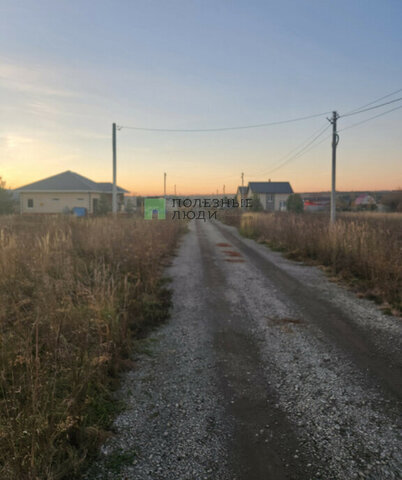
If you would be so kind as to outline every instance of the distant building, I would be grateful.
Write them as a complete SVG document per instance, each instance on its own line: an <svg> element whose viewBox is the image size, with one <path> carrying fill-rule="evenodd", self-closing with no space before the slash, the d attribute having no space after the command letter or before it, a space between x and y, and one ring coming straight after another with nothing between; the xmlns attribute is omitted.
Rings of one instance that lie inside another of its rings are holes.
<svg viewBox="0 0 402 480"><path fill-rule="evenodd" d="M373 196L370 195L366 193L363 193L356 197L352 204L352 207L359 209L359 208L366 209L370 209L375 207L376 206L376 202Z"/></svg>
<svg viewBox="0 0 402 480"><path fill-rule="evenodd" d="M286 203L289 195L293 194L293 190L289 182L273 182L269 181L267 182L249 182L247 187L246 198L252 199L256 194L259 199L264 210L269 211L286 211Z"/></svg>
<svg viewBox="0 0 402 480"><path fill-rule="evenodd" d="M330 196L326 195L318 194L301 194L304 205L304 211L317 212L322 211L329 210L330 204Z"/></svg>
<svg viewBox="0 0 402 480"><path fill-rule="evenodd" d="M101 195L105 195L108 202L112 203L112 183L108 182L95 182L74 172L67 171L16 189L16 191L19 195L20 209L20 213L42 213L49 214L62 213L76 209L80 210L85 209L86 213L91 214L96 213ZM128 192L121 187L117 187L117 199L119 212L124 208L124 193Z"/></svg>
<svg viewBox="0 0 402 480"><path fill-rule="evenodd" d="M128 206L128 208L133 208L131 209L136 210L138 206L138 197L136 196L126 196L125 194L124 199L124 206L125 210Z"/></svg>
<svg viewBox="0 0 402 480"><path fill-rule="evenodd" d="M237 190L236 197L237 202L240 204L241 204L241 200L245 200L243 199L247 198L247 193L248 187L246 186L239 186Z"/></svg>

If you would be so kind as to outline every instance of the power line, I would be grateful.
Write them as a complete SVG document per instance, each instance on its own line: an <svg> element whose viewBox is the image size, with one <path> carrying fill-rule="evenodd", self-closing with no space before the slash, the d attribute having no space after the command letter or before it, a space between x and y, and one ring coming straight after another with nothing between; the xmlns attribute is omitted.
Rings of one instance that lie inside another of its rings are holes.
<svg viewBox="0 0 402 480"><path fill-rule="evenodd" d="M402 88L399 89L370 102L354 109L346 113L348 114L354 112L358 110L363 109L376 103L384 99L394 95L402 91Z"/></svg>
<svg viewBox="0 0 402 480"><path fill-rule="evenodd" d="M352 113L345 114L340 116L341 117L346 117L361 113L385 106L402 100L402 96L398 98L393 100L385 103L367 108L352 112Z"/></svg>
<svg viewBox="0 0 402 480"><path fill-rule="evenodd" d="M302 149L299 153L295 154L294 158L287 160L281 165L266 173L271 173L276 170L290 162L288 161L294 160L303 156L310 151L323 143L331 137L331 135L327 135L329 136L324 137L321 141L312 145L306 150ZM340 132L352 128L356 127L360 125L387 114L402 108L402 105L399 106L368 118L364 120L348 126L338 130ZM326 129L321 133L323 133L331 126L329 124ZM322 135L320 134L316 138ZM303 148L307 148L308 144L307 146Z"/></svg>
<svg viewBox="0 0 402 480"><path fill-rule="evenodd" d="M324 129L322 129L320 133L313 138L309 143L298 152L286 160L281 164L275 167L267 172L269 174L281 168L292 161L298 159L309 151L317 145L313 145L316 140L322 135L326 132L331 125L326 125Z"/></svg>
<svg viewBox="0 0 402 480"><path fill-rule="evenodd" d="M281 165L266 173L271 173L276 170L280 168L291 161L301 157L313 149L317 147L323 143L331 137L331 135L327 135L329 136L324 137L321 141L312 145L306 150L302 149L298 154L295 154L295 157L290 159L286 161ZM368 118L364 120L348 126L338 130L340 132L348 129L353 128L377 118L402 108L402 105L399 106ZM324 133L330 126L329 124L326 129L322 133ZM316 138L322 135L320 134ZM305 148L308 146L307 144Z"/></svg>
<svg viewBox="0 0 402 480"><path fill-rule="evenodd" d="M392 112L402 108L402 105L399 106L381 113L374 116L370 117L369 118L356 123L350 125L343 128L339 130L339 132L342 131L352 128L356 127L367 122Z"/></svg>
<svg viewBox="0 0 402 480"><path fill-rule="evenodd" d="M313 141L317 138L316 135L320 136L322 131L327 129L328 125L326 124L324 128L320 127L320 129L308 137L301 143L291 150L286 154L279 158L276 163L280 163L295 152L297 152L301 149L302 150L311 144L309 142L306 146L305 144L311 140ZM253 176L263 174L265 174L266 170L267 169L263 169L259 171L252 174ZM275 165L272 167L276 168Z"/></svg>
<svg viewBox="0 0 402 480"><path fill-rule="evenodd" d="M326 136L319 143L314 143L331 125L326 125L324 129L320 129L319 133L309 142L292 156L279 165L270 170L265 170L255 173L246 175L249 176L264 175L269 174L281 168L292 161L297 159L303 156L329 139L331 135ZM340 132L348 129L353 128L370 121L402 108L402 105L386 111L368 118L364 120L348 126L338 130ZM223 179L237 177L238 174L222 177L214 177L214 181L218 179ZM299 149L300 145L303 145L304 142L292 150L281 158L283 159L290 155L294 151ZM183 178L189 178L187 177L180 177Z"/></svg>
<svg viewBox="0 0 402 480"><path fill-rule="evenodd" d="M183 133L198 132L204 132L225 131L247 129L259 128L290 123L314 118L328 114L329 112L323 112L316 114L279 121L257 124L248 125L231 127L209 128L203 129L179 129L157 128L151 128L131 126L119 126L118 129L128 129L144 131L163 132L179 132Z"/></svg>

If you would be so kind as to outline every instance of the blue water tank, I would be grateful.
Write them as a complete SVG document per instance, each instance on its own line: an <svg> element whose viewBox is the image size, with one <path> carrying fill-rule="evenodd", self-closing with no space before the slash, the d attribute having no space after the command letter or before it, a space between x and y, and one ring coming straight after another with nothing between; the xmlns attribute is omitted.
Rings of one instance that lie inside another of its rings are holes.
<svg viewBox="0 0 402 480"><path fill-rule="evenodd" d="M73 214L78 217L82 217L86 216L87 210L85 207L73 207Z"/></svg>

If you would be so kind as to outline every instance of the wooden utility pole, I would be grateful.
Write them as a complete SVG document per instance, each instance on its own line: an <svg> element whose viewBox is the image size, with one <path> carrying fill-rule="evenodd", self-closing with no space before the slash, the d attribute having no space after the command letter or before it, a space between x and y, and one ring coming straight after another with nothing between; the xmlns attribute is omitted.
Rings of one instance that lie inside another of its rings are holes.
<svg viewBox="0 0 402 480"><path fill-rule="evenodd" d="M225 195L225 185L223 185L223 195Z"/></svg>
<svg viewBox="0 0 402 480"><path fill-rule="evenodd" d="M174 186L174 194L176 197L176 183Z"/></svg>
<svg viewBox="0 0 402 480"><path fill-rule="evenodd" d="M164 176L164 197L166 197L166 177L167 175L165 171Z"/></svg>
<svg viewBox="0 0 402 480"><path fill-rule="evenodd" d="M115 216L117 213L117 196L116 175L116 123L113 123L112 128L112 138L113 160L113 177L112 198L112 211Z"/></svg>
<svg viewBox="0 0 402 480"><path fill-rule="evenodd" d="M241 182L243 188L244 185L244 174L242 171L241 176Z"/></svg>
<svg viewBox="0 0 402 480"><path fill-rule="evenodd" d="M332 177L331 198L331 202L330 219L331 223L334 223L336 219L336 148L339 142L339 136L337 132L337 120L339 116L336 111L333 111L332 119L328 119L333 127L332 132Z"/></svg>

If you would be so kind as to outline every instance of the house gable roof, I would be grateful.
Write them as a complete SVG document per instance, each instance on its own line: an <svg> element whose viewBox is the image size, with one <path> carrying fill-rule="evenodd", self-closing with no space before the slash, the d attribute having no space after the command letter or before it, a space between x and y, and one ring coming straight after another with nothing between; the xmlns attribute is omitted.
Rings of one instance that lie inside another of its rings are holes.
<svg viewBox="0 0 402 480"><path fill-rule="evenodd" d="M283 194L292 194L293 192L292 188L289 182L249 182L248 187L251 192L254 193Z"/></svg>
<svg viewBox="0 0 402 480"><path fill-rule="evenodd" d="M70 192L83 192L112 193L112 183L104 182L95 182L83 176L71 171L66 171L61 173L33 183L24 186L17 189L16 190L20 192L45 192L49 191L54 192L59 191ZM127 190L117 187L118 193L122 193L127 192Z"/></svg>

